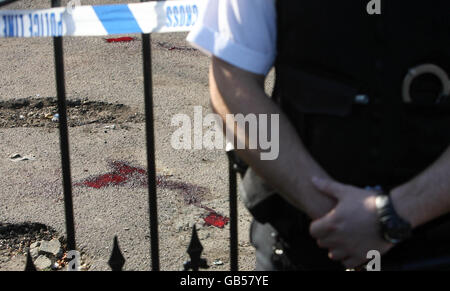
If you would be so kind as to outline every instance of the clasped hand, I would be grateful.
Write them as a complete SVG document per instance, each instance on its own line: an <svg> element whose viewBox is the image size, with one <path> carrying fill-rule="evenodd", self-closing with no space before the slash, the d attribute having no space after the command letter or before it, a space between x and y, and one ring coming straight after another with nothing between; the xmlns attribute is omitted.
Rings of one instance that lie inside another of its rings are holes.
<svg viewBox="0 0 450 291"><path fill-rule="evenodd" d="M335 199L337 202L334 208L322 217L313 221L310 226L310 233L316 240L319 247L328 249L328 255L330 259L342 262L345 267L350 268L358 267L367 261L367 253L371 250L376 250L383 254L387 252L393 245L385 241L381 236L379 231L376 208L375 204L376 192L370 191L352 186L343 184L330 180L317 178L313 178L312 183L319 191Z"/></svg>

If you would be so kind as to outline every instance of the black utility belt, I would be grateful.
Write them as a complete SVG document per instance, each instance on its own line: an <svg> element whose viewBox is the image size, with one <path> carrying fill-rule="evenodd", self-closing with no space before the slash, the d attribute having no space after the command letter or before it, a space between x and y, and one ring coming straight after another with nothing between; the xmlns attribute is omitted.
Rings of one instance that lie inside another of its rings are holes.
<svg viewBox="0 0 450 291"><path fill-rule="evenodd" d="M390 88L382 88L375 89L370 87L375 85L364 84L360 81L340 78L339 76L327 74L318 74L281 63L277 65L278 83L275 88L274 98L290 116L295 116L299 113L325 115L342 117L349 116L355 105L368 108L372 105L382 105L387 101L391 104L396 104L400 102L384 100L380 95L389 94L399 94L406 110L413 109L424 110L424 113L432 112L448 114L450 107L450 82L449 73L444 70L444 66L430 63L421 64L406 70L404 77L400 78L397 91ZM384 89L390 91L384 93Z"/></svg>
<svg viewBox="0 0 450 291"><path fill-rule="evenodd" d="M408 70L408 72L403 79L402 88L402 98L405 104L422 105L446 105L450 104L450 79L446 71L441 66L434 64L428 63L419 65ZM354 103L359 104L369 104L370 100L369 96L365 94L357 94L354 99Z"/></svg>

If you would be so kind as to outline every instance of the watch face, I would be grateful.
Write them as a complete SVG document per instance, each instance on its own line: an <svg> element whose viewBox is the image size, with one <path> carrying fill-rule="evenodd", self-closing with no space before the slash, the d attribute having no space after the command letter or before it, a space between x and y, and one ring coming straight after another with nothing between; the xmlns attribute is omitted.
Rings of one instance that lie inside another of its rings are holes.
<svg viewBox="0 0 450 291"><path fill-rule="evenodd" d="M411 232L409 225L400 222L392 219L390 219L385 223L386 229L386 235L388 236L389 240L395 240L394 244L395 243L402 240L406 239L410 236Z"/></svg>

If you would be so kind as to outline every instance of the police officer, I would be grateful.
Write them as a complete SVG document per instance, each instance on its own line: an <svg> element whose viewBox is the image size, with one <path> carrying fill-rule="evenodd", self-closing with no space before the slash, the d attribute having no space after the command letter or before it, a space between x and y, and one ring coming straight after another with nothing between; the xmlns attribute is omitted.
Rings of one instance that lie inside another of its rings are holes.
<svg viewBox="0 0 450 291"><path fill-rule="evenodd" d="M260 160L261 149L238 150L237 154L251 166L244 177L245 202L254 216L250 237L256 249L257 270L341 269L357 267L366 262L368 251L375 250L382 254L383 269L444 268L450 265L445 259L450 253L450 79L450 24L448 16L449 0L354 1L308 0L291 1L261 0L209 0L202 18L187 38L191 43L212 55L210 74L211 105L225 119L225 114L279 114L279 157L275 160ZM264 91L264 80L271 66L275 66L276 84L270 99ZM244 130L238 131L237 138L243 141L249 139ZM369 1L379 6L374 16Z"/></svg>

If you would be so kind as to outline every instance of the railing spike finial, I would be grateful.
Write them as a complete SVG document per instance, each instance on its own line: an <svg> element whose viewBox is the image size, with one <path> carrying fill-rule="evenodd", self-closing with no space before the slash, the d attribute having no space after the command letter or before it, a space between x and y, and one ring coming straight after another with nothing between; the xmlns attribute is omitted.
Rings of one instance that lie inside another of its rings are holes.
<svg viewBox="0 0 450 291"><path fill-rule="evenodd" d="M25 269L24 271L37 271L37 270L32 260L32 257L29 250L28 249L27 256L27 257Z"/></svg>
<svg viewBox="0 0 450 291"><path fill-rule="evenodd" d="M188 247L187 252L189 255L191 260L184 263L184 270L186 271L191 269L194 271L198 271L200 267L201 268L205 269L209 268L208 264L206 259L201 258L201 254L203 250L203 246L202 246L197 234L196 225L194 224L192 232L192 235L190 243Z"/></svg>
<svg viewBox="0 0 450 291"><path fill-rule="evenodd" d="M118 243L118 239L116 235L114 238L114 241L112 253L110 258L108 262L109 266L111 267L112 271L122 271L122 269L125 263L125 259L122 254Z"/></svg>

